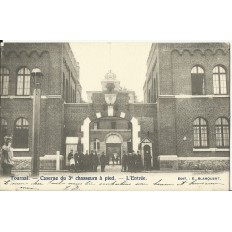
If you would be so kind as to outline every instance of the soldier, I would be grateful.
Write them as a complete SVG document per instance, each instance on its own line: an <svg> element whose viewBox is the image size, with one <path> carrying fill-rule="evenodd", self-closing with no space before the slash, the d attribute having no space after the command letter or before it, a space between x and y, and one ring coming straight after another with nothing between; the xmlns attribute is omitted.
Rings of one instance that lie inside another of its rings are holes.
<svg viewBox="0 0 232 232"><path fill-rule="evenodd" d="M122 171L125 172L127 171L128 163L128 157L125 151L123 152L122 161Z"/></svg>
<svg viewBox="0 0 232 232"><path fill-rule="evenodd" d="M79 155L77 151L76 151L74 155L75 165L75 172L79 172L77 171L80 170L79 163Z"/></svg>
<svg viewBox="0 0 232 232"><path fill-rule="evenodd" d="M136 164L137 156L134 150L133 149L131 160L131 171L136 171Z"/></svg>
<svg viewBox="0 0 232 232"><path fill-rule="evenodd" d="M151 168L151 158L152 158L149 152L147 151L146 151L144 156L145 170L150 170Z"/></svg>
<svg viewBox="0 0 232 232"><path fill-rule="evenodd" d="M99 162L96 150L93 156L93 171L96 172L97 172L97 169Z"/></svg>
<svg viewBox="0 0 232 232"><path fill-rule="evenodd" d="M89 169L89 157L88 150L86 150L86 152L84 156L83 157L83 169L84 171L88 171Z"/></svg>
<svg viewBox="0 0 232 232"><path fill-rule="evenodd" d="M130 173L132 170L132 153L129 153L127 158L127 162L128 170Z"/></svg>
<svg viewBox="0 0 232 232"><path fill-rule="evenodd" d="M137 151L136 167L137 171L141 171L142 169L142 158L139 151Z"/></svg>
<svg viewBox="0 0 232 232"><path fill-rule="evenodd" d="M94 156L93 158L94 154L94 151L92 150L89 156L89 171L92 171L90 172L94 171L93 162Z"/></svg>
<svg viewBox="0 0 232 232"><path fill-rule="evenodd" d="M102 154L100 158L101 168L101 172L105 172L106 158L105 154L104 153L103 151Z"/></svg>
<svg viewBox="0 0 232 232"><path fill-rule="evenodd" d="M78 157L79 167L80 171L84 171L84 153L83 155L82 151L78 151Z"/></svg>

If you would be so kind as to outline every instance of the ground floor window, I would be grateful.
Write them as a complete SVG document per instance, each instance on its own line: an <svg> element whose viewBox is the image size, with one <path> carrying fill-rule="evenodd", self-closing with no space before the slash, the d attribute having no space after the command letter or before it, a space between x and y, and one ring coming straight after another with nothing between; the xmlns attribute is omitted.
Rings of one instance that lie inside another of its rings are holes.
<svg viewBox="0 0 232 232"><path fill-rule="evenodd" d="M15 123L14 133L13 140L13 147L16 148L28 148L28 136L29 136L28 132L29 126L28 121L24 118L19 118Z"/></svg>

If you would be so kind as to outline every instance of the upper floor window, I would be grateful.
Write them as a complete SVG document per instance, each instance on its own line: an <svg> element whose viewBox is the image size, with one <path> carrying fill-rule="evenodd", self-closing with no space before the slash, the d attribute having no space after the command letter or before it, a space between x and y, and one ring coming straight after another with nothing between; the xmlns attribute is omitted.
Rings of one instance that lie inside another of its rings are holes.
<svg viewBox="0 0 232 232"><path fill-rule="evenodd" d="M191 71L191 76L192 90L192 94L195 95L201 95L205 94L205 73L202 67L198 66L194 66Z"/></svg>
<svg viewBox="0 0 232 232"><path fill-rule="evenodd" d="M95 151L99 151L100 149L100 140L96 139L94 141L94 149Z"/></svg>
<svg viewBox="0 0 232 232"><path fill-rule="evenodd" d="M30 95L30 70L24 67L25 68L21 68L18 72L17 79L17 95Z"/></svg>
<svg viewBox="0 0 232 232"><path fill-rule="evenodd" d="M1 145L4 141L4 138L7 134L7 121L5 119L1 118L1 122L0 135L0 139Z"/></svg>
<svg viewBox="0 0 232 232"><path fill-rule="evenodd" d="M218 65L219 66L216 66L213 70L213 82L214 90L214 94L227 94L227 90L226 77L226 71L223 67Z"/></svg>
<svg viewBox="0 0 232 232"><path fill-rule="evenodd" d="M100 129L99 128L99 122L95 122L94 125L94 130Z"/></svg>
<svg viewBox="0 0 232 232"><path fill-rule="evenodd" d="M215 130L216 128L216 146L219 147L229 147L229 124L227 119L225 118L218 118L216 121Z"/></svg>
<svg viewBox="0 0 232 232"><path fill-rule="evenodd" d="M207 123L205 119L201 118L196 118L193 123L194 139L194 147L197 148L204 147L208 147L208 132Z"/></svg>
<svg viewBox="0 0 232 232"><path fill-rule="evenodd" d="M24 118L19 118L15 123L14 131L13 142L15 148L28 148L28 138L29 134L28 132L29 128L29 124L27 120Z"/></svg>
<svg viewBox="0 0 232 232"><path fill-rule="evenodd" d="M5 68L0 68L0 94L3 95L8 95L9 78L9 70Z"/></svg>

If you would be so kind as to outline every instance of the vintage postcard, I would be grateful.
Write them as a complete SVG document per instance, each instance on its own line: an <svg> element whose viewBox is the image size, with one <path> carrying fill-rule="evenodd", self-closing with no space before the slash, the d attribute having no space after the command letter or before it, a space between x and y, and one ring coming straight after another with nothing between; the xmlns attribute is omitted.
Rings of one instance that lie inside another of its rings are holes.
<svg viewBox="0 0 232 232"><path fill-rule="evenodd" d="M0 190L112 190L123 191L138 190L142 191L155 190L195 190L229 190L230 146L230 43L169 43L135 42L97 42L21 43L1 41L0 82L1 105L0 150L1 161L0 170Z"/></svg>

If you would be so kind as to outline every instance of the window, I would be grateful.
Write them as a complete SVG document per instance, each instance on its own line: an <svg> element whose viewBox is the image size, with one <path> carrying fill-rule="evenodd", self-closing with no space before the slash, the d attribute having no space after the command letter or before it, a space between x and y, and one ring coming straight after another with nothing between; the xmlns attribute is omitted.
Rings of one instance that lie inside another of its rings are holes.
<svg viewBox="0 0 232 232"><path fill-rule="evenodd" d="M17 80L17 95L30 95L30 70L26 68L22 68L18 71Z"/></svg>
<svg viewBox="0 0 232 232"><path fill-rule="evenodd" d="M214 90L214 94L227 94L226 76L226 72L224 68L221 66L216 66L213 70L213 82Z"/></svg>
<svg viewBox="0 0 232 232"><path fill-rule="evenodd" d="M116 129L116 122L111 122L111 129Z"/></svg>
<svg viewBox="0 0 232 232"><path fill-rule="evenodd" d="M1 122L0 135L0 139L1 145L4 141L4 138L7 134L7 121L5 119L1 118Z"/></svg>
<svg viewBox="0 0 232 232"><path fill-rule="evenodd" d="M132 128L132 123L130 122L128 122L128 129L131 130Z"/></svg>
<svg viewBox="0 0 232 232"><path fill-rule="evenodd" d="M99 128L99 122L95 122L94 125L94 130L100 129Z"/></svg>
<svg viewBox="0 0 232 232"><path fill-rule="evenodd" d="M99 151L100 149L100 140L96 139L95 138L94 145L94 150Z"/></svg>
<svg viewBox="0 0 232 232"><path fill-rule="evenodd" d="M216 121L216 126L215 124L216 132L216 146L219 147L229 147L229 124L227 119L225 118L218 118Z"/></svg>
<svg viewBox="0 0 232 232"><path fill-rule="evenodd" d="M191 71L191 75L192 91L192 95L201 95L205 94L205 85L204 80L205 74L203 68L202 68L199 66L194 66Z"/></svg>
<svg viewBox="0 0 232 232"><path fill-rule="evenodd" d="M205 119L201 118L196 118L193 123L194 139L194 147L197 148L204 147L208 147L208 134L207 123Z"/></svg>
<svg viewBox="0 0 232 232"><path fill-rule="evenodd" d="M3 95L8 95L9 78L9 70L5 68L0 68L0 94Z"/></svg>
<svg viewBox="0 0 232 232"><path fill-rule="evenodd" d="M13 143L15 148L28 148L28 132L29 126L28 121L24 118L20 118L16 121L14 130Z"/></svg>

